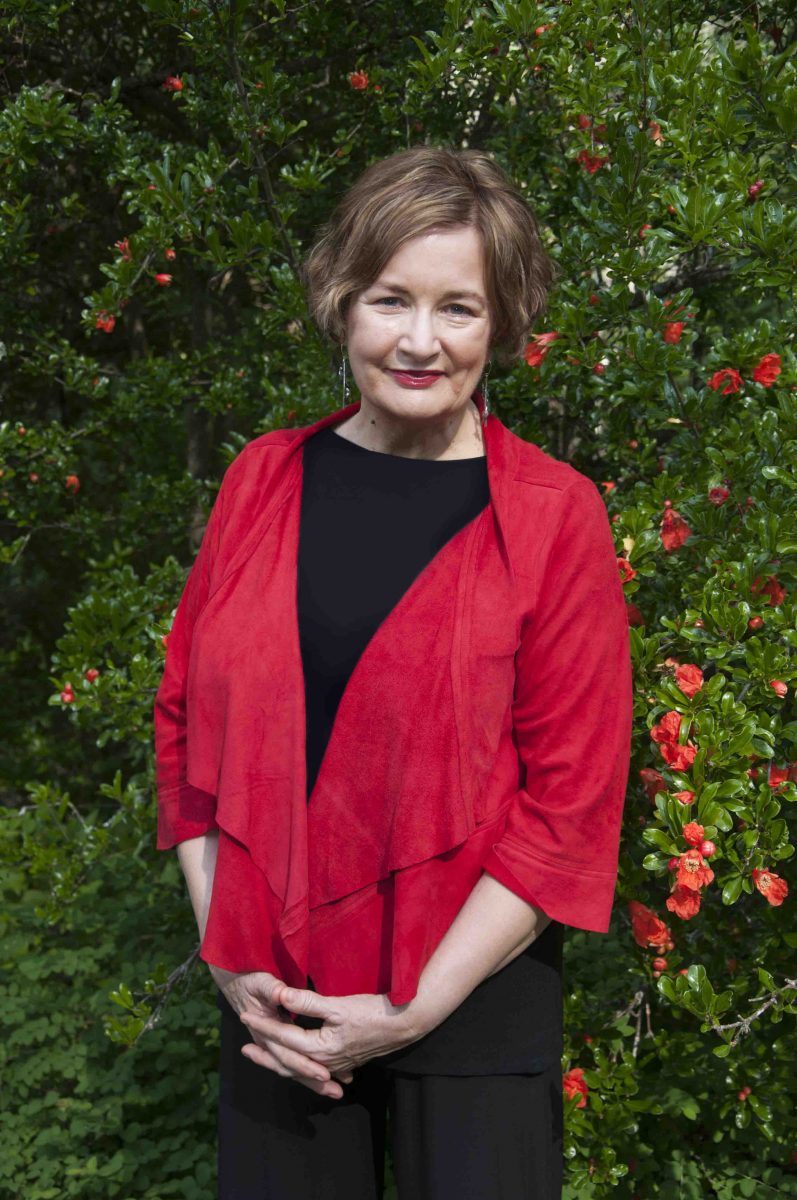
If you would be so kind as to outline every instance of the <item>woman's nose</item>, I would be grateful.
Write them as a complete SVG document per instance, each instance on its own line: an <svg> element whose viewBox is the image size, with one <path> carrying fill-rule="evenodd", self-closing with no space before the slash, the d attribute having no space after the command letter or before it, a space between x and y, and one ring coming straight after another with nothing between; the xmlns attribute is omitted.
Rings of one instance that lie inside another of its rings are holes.
<svg viewBox="0 0 797 1200"><path fill-rule="evenodd" d="M399 341L399 348L420 358L430 357L439 351L440 345L439 338L435 328L434 320L430 315L417 312L407 316Z"/></svg>

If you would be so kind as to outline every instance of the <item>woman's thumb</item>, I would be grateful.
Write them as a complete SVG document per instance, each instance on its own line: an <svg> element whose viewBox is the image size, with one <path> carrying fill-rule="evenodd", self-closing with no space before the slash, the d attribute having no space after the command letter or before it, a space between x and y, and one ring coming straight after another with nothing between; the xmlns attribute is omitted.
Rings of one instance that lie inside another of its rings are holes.
<svg viewBox="0 0 797 1200"><path fill-rule="evenodd" d="M280 1004L290 1012L298 1015L323 1016L325 1011L320 998L315 992L308 990L291 988L282 984L275 988L273 994L274 1002Z"/></svg>

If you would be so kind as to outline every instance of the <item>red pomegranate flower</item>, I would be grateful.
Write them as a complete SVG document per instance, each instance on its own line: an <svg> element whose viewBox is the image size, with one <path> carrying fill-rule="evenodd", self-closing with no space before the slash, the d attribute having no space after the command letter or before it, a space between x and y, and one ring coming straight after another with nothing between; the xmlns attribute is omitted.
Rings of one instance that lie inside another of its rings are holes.
<svg viewBox="0 0 797 1200"><path fill-rule="evenodd" d="M790 767L788 766L781 768L770 762L769 774L767 781L771 788L775 788L790 780Z"/></svg>
<svg viewBox="0 0 797 1200"><path fill-rule="evenodd" d="M682 834L684 838L690 846L698 847L704 838L704 827L697 822L689 822L683 826Z"/></svg>
<svg viewBox="0 0 797 1200"><path fill-rule="evenodd" d="M576 160L581 163L585 170L590 174L594 174L604 163L608 161L608 156L593 155L586 149L582 149L576 156Z"/></svg>
<svg viewBox="0 0 797 1200"><path fill-rule="evenodd" d="M781 604L786 596L786 589L781 585L776 576L772 575L768 575L765 582L761 584L759 575L754 578L751 588L752 594L756 596L761 595L769 595L769 606L777 606Z"/></svg>
<svg viewBox="0 0 797 1200"><path fill-rule="evenodd" d="M635 578L637 574L636 570L632 567L628 559L618 556L617 562L620 573L621 581L623 584Z"/></svg>
<svg viewBox="0 0 797 1200"><path fill-rule="evenodd" d="M539 366L547 354L551 344L562 336L556 332L547 332L531 335L531 340L524 349L524 358L529 366Z"/></svg>
<svg viewBox="0 0 797 1200"><path fill-rule="evenodd" d="M97 315L95 322L95 328L99 329L107 333L111 333L115 327L116 319L114 315L102 310Z"/></svg>
<svg viewBox="0 0 797 1200"><path fill-rule="evenodd" d="M676 885L666 901L666 908L685 921L691 919L700 911L700 891L687 887ZM687 973L684 968L681 973Z"/></svg>
<svg viewBox="0 0 797 1200"><path fill-rule="evenodd" d="M639 775L645 789L647 797L651 801L655 801L655 795L659 792L666 792L666 785L663 777L657 770L650 768L643 768L639 770Z"/></svg>
<svg viewBox="0 0 797 1200"><path fill-rule="evenodd" d="M684 664L677 667L675 673L675 679L680 689L683 693L691 698L702 688L704 679L702 670L694 664Z"/></svg>
<svg viewBox="0 0 797 1200"><path fill-rule="evenodd" d="M724 381L728 385L723 387L721 394L725 395L735 393L741 390L743 384L743 380L740 374L737 370L730 368L726 368L715 372L707 382L707 386L716 391Z"/></svg>
<svg viewBox="0 0 797 1200"><path fill-rule="evenodd" d="M670 553L682 546L691 535L692 531L688 524L678 511L668 505L660 522L660 534L662 544L666 552Z"/></svg>
<svg viewBox="0 0 797 1200"><path fill-rule="evenodd" d="M650 728L650 738L658 744L662 757L672 769L682 771L688 770L697 754L697 748L692 743L680 744L679 739L681 720L681 714L676 711L670 711L663 716L657 725Z"/></svg>
<svg viewBox="0 0 797 1200"><path fill-rule="evenodd" d="M689 889L698 890L703 886L709 884L714 878L714 873L705 862L699 849L693 848L680 855L677 877L677 886Z"/></svg>
<svg viewBox="0 0 797 1200"><path fill-rule="evenodd" d="M659 918L654 912L639 901L631 900L628 905L632 926L632 934L637 944L644 948L650 947L659 948L667 945L670 938L670 933L666 923Z"/></svg>
<svg viewBox="0 0 797 1200"><path fill-rule="evenodd" d="M563 1076L563 1090L568 1099L572 1098L577 1095L580 1097L576 1107L581 1108L586 1107L586 1100L588 1093L588 1088L586 1083L583 1078L583 1068L574 1067Z"/></svg>
<svg viewBox="0 0 797 1200"><path fill-rule="evenodd" d="M781 357L775 353L770 353L763 356L754 369L752 374L754 380L766 388L772 386L781 372Z"/></svg>
<svg viewBox="0 0 797 1200"><path fill-rule="evenodd" d="M772 906L780 906L788 894L788 885L783 878L768 870L753 868L752 875L754 884L759 891Z"/></svg>
<svg viewBox="0 0 797 1200"><path fill-rule="evenodd" d="M650 728L650 738L657 743L672 742L677 742L680 734L682 716L677 710L670 710L662 716L658 723Z"/></svg>

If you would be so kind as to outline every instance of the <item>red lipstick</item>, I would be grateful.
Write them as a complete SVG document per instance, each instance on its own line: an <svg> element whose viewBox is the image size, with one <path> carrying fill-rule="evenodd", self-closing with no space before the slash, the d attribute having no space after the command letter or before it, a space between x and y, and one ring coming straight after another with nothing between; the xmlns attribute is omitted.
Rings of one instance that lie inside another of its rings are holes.
<svg viewBox="0 0 797 1200"><path fill-rule="evenodd" d="M412 372L389 369L389 372L397 382L406 387L415 388L428 387L435 383L444 374L441 372Z"/></svg>

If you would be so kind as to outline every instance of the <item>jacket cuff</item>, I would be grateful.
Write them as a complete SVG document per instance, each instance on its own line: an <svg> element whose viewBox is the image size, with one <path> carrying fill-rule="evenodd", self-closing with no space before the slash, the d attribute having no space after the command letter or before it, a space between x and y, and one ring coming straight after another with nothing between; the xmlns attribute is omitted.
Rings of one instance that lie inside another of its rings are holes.
<svg viewBox="0 0 797 1200"><path fill-rule="evenodd" d="M160 850L170 849L181 842L198 837L218 828L215 818L216 796L185 783L167 791L161 789L158 793L158 812L156 848Z"/></svg>
<svg viewBox="0 0 797 1200"><path fill-rule="evenodd" d="M505 836L492 846L483 864L483 869L529 902L542 909L551 919L570 926L600 933L608 933L616 886L617 873L597 873L573 864L554 863L539 858L522 845ZM541 900L532 899L536 894Z"/></svg>
<svg viewBox="0 0 797 1200"><path fill-rule="evenodd" d="M498 855L491 853L483 866L483 870L531 905L544 911L544 907L539 901L505 864Z"/></svg>

